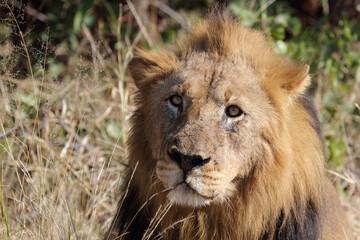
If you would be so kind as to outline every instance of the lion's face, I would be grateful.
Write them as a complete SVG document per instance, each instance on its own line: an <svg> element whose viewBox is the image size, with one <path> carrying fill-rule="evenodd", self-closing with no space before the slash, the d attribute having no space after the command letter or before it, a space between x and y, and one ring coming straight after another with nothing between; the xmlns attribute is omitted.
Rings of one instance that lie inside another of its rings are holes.
<svg viewBox="0 0 360 240"><path fill-rule="evenodd" d="M237 187L236 180L247 176L251 171L259 158L259 152L263 151L264 146L261 134L263 126L267 122L268 114L272 109L265 91L260 88L260 77L254 70L239 59L223 61L213 61L206 54L194 54L181 64L180 68L165 79L159 80L152 85L148 96L150 107L148 114L148 136L154 158L158 159L156 165L156 175L161 181L165 188L171 188L168 194L168 198L177 204L195 207L203 206L214 201L222 201L232 196Z"/></svg>

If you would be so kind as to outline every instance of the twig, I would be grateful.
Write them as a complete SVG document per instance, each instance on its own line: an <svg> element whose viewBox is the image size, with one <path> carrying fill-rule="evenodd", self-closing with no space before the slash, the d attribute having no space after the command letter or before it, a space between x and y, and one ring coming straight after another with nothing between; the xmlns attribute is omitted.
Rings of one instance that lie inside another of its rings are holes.
<svg viewBox="0 0 360 240"><path fill-rule="evenodd" d="M98 56L97 52L98 53L95 41L90 32L88 28L84 25L83 28L83 32L84 30L85 35L89 41L91 46L92 53L92 57L94 69L93 71L94 75L94 80L97 81L99 80L99 67L98 60L99 60Z"/></svg>
<svg viewBox="0 0 360 240"><path fill-rule="evenodd" d="M48 23L49 21L46 15L27 5L25 5L25 12L31 16L34 17L38 20L43 22ZM22 9L24 4L16 0L7 0L8 4L12 5L17 8L20 9Z"/></svg>
<svg viewBox="0 0 360 240"><path fill-rule="evenodd" d="M5 111L8 113L11 113L11 108L9 102L7 91L7 89L4 83L4 80L0 79L0 88L3 98L3 100L2 98L5 107Z"/></svg>
<svg viewBox="0 0 360 240"><path fill-rule="evenodd" d="M256 0L251 0L251 2L249 6L249 10L253 11L254 5L255 7Z"/></svg>
<svg viewBox="0 0 360 240"><path fill-rule="evenodd" d="M350 178L354 181L355 187L355 188L359 193L360 191L360 181L358 177L352 172L350 170L346 170L346 173L349 177Z"/></svg>
<svg viewBox="0 0 360 240"><path fill-rule="evenodd" d="M88 182L83 181L81 176L74 170L72 166L67 160L63 159L62 158L62 163L64 164L66 169L72 173L75 178L79 181L80 185L82 185L83 189L84 189L85 193L93 199L97 198L96 197L93 190ZM112 210L110 206L104 203L100 202L98 202L101 206L109 212L113 211Z"/></svg>
<svg viewBox="0 0 360 240"><path fill-rule="evenodd" d="M149 45L151 46L149 47L153 47L153 43L142 21L135 8L133 4L130 0L126 0L127 3L130 9L138 24L140 28L140 29Z"/></svg>
<svg viewBox="0 0 360 240"><path fill-rule="evenodd" d="M73 229L75 236L76 239L79 239L76 229L76 225L73 217L71 213L71 211L68 203L66 199L62 196L63 200L65 203L66 208L69 215L71 226Z"/></svg>
<svg viewBox="0 0 360 240"><path fill-rule="evenodd" d="M172 206L173 204L173 202L171 200L164 208L160 214L157 220L156 218L157 214L155 214L155 216L151 221L149 227L146 231L143 237L143 239L148 240L152 237L155 231L158 227L160 223L165 216L168 212ZM150 233L147 231L151 231ZM160 208L159 209L160 211Z"/></svg>
<svg viewBox="0 0 360 240"><path fill-rule="evenodd" d="M17 132L15 131L19 128L17 127L15 127L11 129L6 133L4 133L0 134L0 139L9 137L14 133L12 132Z"/></svg>
<svg viewBox="0 0 360 240"><path fill-rule="evenodd" d="M76 139L77 142L83 146L89 151L93 151L95 148L95 146L92 146L92 145L88 143L84 144L83 141L80 136L66 125L62 120L58 119L59 124L63 127L66 132L70 134L73 134L75 139Z"/></svg>
<svg viewBox="0 0 360 240"><path fill-rule="evenodd" d="M341 203L352 210L358 215L360 216L360 210L351 205L348 201L344 200L341 200Z"/></svg>
<svg viewBox="0 0 360 240"><path fill-rule="evenodd" d="M334 175L342 179L351 184L355 184L354 185L356 184L355 180L349 177L347 177L342 174L336 172L332 170L327 170L328 173L329 171L329 173Z"/></svg>
<svg viewBox="0 0 360 240"><path fill-rule="evenodd" d="M120 212L120 210L122 206L130 188L130 185L133 178L138 165L138 162L137 162L130 177L129 181L126 188L124 195L123 195L121 200L118 206L118 210L114 218L109 230L108 231L109 235L106 236L106 240L108 240L109 237L114 228L116 223L118 220ZM127 229L126 228L124 232L126 232Z"/></svg>
<svg viewBox="0 0 360 240"><path fill-rule="evenodd" d="M156 7L171 17L181 25L187 32L191 32L191 26L189 21L171 8L169 6L162 2L157 0L153 0L152 2L151 0L151 5L155 6Z"/></svg>
<svg viewBox="0 0 360 240"><path fill-rule="evenodd" d="M356 102L355 105L360 112L360 107Z"/></svg>
<svg viewBox="0 0 360 240"><path fill-rule="evenodd" d="M168 230L172 229L177 225L182 223L190 219L195 217L196 216L192 215L190 216L189 216L180 220L175 222L169 226L164 230L154 237L154 239L158 240L162 238L163 238L163 236Z"/></svg>
<svg viewBox="0 0 360 240"><path fill-rule="evenodd" d="M156 196L162 193L167 192L173 189L174 188L168 188L166 189L165 189L159 192L154 193L153 195L148 198L138 210L135 214L131 220L125 227L124 233L125 232L126 232L128 228L132 223L135 219L136 217L140 212L147 204L148 203ZM120 207L119 208L120 210Z"/></svg>
<svg viewBox="0 0 360 240"><path fill-rule="evenodd" d="M262 5L260 9L254 14L254 19L255 19L264 11L272 4L277 0L269 0L271 1L267 1L266 4Z"/></svg>
<svg viewBox="0 0 360 240"><path fill-rule="evenodd" d="M31 60L29 52L25 39L23 32L22 32L19 24L15 15L13 11L13 8L11 8L8 2L11 4L11 1L9 0L5 4L8 9L13 20L15 24L16 28L19 33L19 34L27 59L31 77L34 83L34 76L32 67ZM34 84L34 92L35 96L37 96L37 92ZM37 104L36 105L37 107Z"/></svg>

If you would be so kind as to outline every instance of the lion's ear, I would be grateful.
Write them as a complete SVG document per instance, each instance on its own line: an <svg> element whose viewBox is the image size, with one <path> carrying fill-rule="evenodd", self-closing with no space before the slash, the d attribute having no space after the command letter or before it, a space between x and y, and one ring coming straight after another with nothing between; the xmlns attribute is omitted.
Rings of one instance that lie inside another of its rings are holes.
<svg viewBox="0 0 360 240"><path fill-rule="evenodd" d="M296 94L300 94L304 92L310 84L309 67L309 65L305 64L299 64L293 63L283 72L283 76L281 76L281 80L280 87L286 91L291 95Z"/></svg>
<svg viewBox="0 0 360 240"><path fill-rule="evenodd" d="M279 94L275 93L279 91L283 94L290 96L291 98L303 93L310 84L309 67L307 64L300 63L294 62L288 59L278 58L273 61L269 67L269 71L266 77L265 84L266 89L270 92L274 93L275 96Z"/></svg>
<svg viewBox="0 0 360 240"><path fill-rule="evenodd" d="M159 52L153 52L142 50L137 50L134 56L129 63L128 68L131 76L134 80L136 86L141 90L146 88L149 84L158 79L170 74L175 71L178 66L178 61L175 55L167 53L163 51Z"/></svg>
<svg viewBox="0 0 360 240"><path fill-rule="evenodd" d="M269 95L270 99L275 105L281 109L285 109L288 105L295 101L301 95L305 92L310 83L309 66L305 64L293 62L291 61L280 59L280 61L273 61L265 81L264 86Z"/></svg>

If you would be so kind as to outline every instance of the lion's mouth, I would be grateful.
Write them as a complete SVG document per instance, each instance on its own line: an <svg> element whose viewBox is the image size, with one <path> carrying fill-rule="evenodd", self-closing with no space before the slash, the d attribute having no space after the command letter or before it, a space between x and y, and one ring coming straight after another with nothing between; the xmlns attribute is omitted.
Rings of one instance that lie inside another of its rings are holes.
<svg viewBox="0 0 360 240"><path fill-rule="evenodd" d="M194 207L196 208L201 207L208 205L213 201L212 197L205 196L201 194L184 182L182 182L178 184L167 194L168 199L175 203L176 204L181 206Z"/></svg>
<svg viewBox="0 0 360 240"><path fill-rule="evenodd" d="M191 176L191 171L194 169L188 169L181 166L181 158L180 154L176 151L175 151L170 152L172 153L168 152L168 156L172 161L176 162L181 170L179 171L182 171L183 177L182 181L176 184L175 183L174 189L179 188L177 187L181 186L189 191L193 194L196 194L208 200L213 200L216 196L216 194L212 194L211 196L206 195L201 193L201 191L197 190L196 187L192 186L192 184L187 181L187 178Z"/></svg>
<svg viewBox="0 0 360 240"><path fill-rule="evenodd" d="M178 183L173 189L173 190L177 190L177 188L185 188L192 193L198 195L207 200L214 200L216 198L217 194L213 194L212 196L207 196L200 193L195 189L192 187L187 183L183 181L183 182Z"/></svg>

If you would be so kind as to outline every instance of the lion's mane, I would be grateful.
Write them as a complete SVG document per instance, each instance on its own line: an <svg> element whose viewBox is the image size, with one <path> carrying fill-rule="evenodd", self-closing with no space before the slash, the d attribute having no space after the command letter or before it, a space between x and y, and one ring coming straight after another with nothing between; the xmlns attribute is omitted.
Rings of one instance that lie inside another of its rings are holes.
<svg viewBox="0 0 360 240"><path fill-rule="evenodd" d="M154 239L161 236L167 239L313 239L324 238L324 225L333 225L327 223L331 203L326 198L337 198L327 192L334 192L325 175L324 149L318 120L312 102L307 94L306 89L310 82L307 65L298 63L281 56L276 55L260 32L243 27L226 14L214 11L209 18L196 26L190 36L180 43L180 51L176 53L139 51L129 65L129 70L139 90L136 96L137 109L131 117L131 129L128 143L129 153L129 165L122 186L123 197L120 201L119 208L107 237L109 239L117 237L127 239ZM254 155L257 159L246 176L232 180L236 185L237 192L224 201L199 207L180 206L169 203L167 196L167 191L156 177L155 170L156 160L153 153L154 148L163 146L154 146L153 140L164 137L153 133L147 122L157 113L148 107L152 102L153 91L152 84L159 79L164 79L179 69L182 61L196 53L205 54L214 60L230 59L234 56L240 57L244 63L257 70L262 80L260 85L265 91L274 110L266 128L261 135L263 143ZM339 227L335 226L333 231L338 231Z"/></svg>

